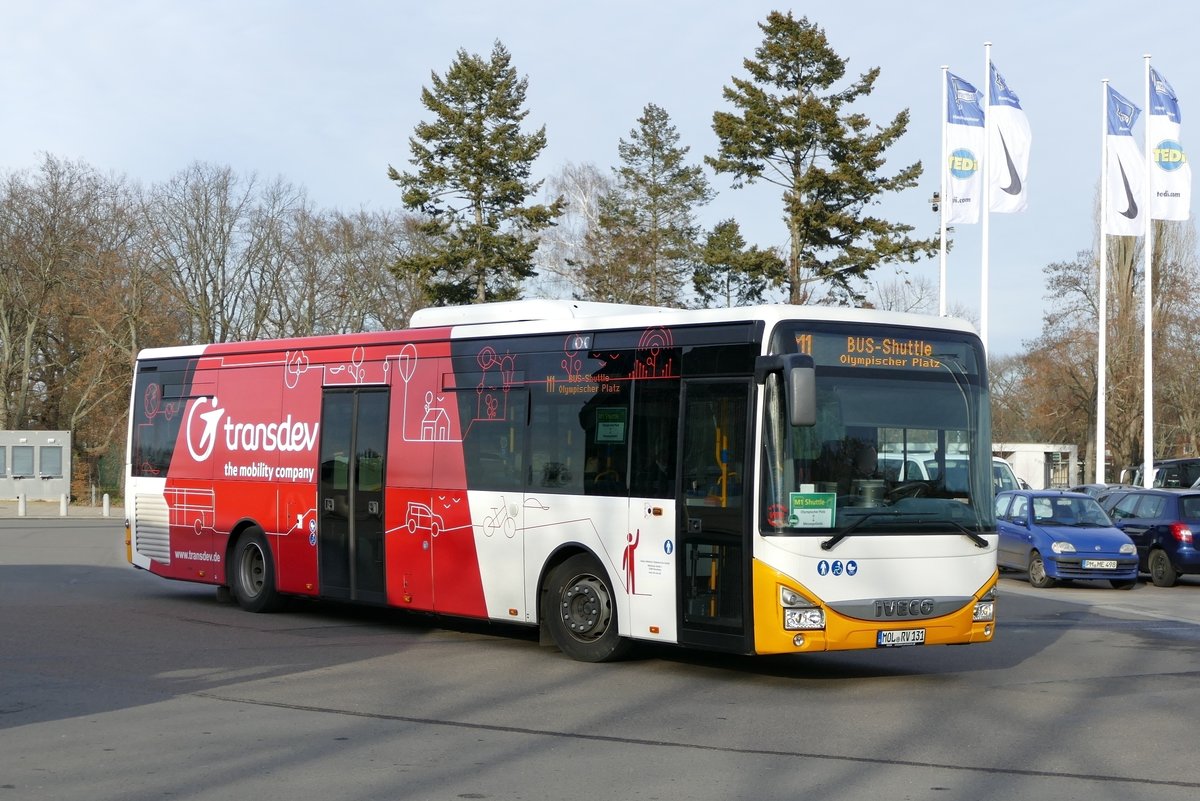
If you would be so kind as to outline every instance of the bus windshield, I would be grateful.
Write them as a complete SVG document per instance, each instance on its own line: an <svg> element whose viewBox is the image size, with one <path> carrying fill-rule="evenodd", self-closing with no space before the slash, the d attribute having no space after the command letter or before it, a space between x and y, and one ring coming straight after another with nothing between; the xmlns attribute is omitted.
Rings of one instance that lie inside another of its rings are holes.
<svg viewBox="0 0 1200 801"><path fill-rule="evenodd" d="M850 532L943 533L954 530L975 537L994 528L988 401L982 355L976 339L958 332L881 329L810 323L780 329L772 340L777 352L800 352L813 356L816 373L817 422L812 426L789 426L782 378L773 374L766 381L761 490L762 533L791 536L845 534Z"/></svg>

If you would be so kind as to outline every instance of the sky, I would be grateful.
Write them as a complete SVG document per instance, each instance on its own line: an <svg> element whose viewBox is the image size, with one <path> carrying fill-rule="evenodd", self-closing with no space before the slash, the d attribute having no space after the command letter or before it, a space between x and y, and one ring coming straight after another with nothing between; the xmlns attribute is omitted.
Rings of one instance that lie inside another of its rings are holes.
<svg viewBox="0 0 1200 801"><path fill-rule="evenodd" d="M969 3L881 0L790 5L754 0L456 0L452 3L397 0L38 0L0 0L0 173L37 168L45 153L150 186L200 161L302 186L316 208L347 211L401 209L400 190L386 177L389 165L406 172L413 127L431 117L420 101L421 90L449 68L460 50L487 57L498 40L510 51L516 72L528 79L526 130L544 125L549 143L534 166L534 179L553 177L569 163L611 170L647 103L667 110L694 164L717 151L712 112L729 109L721 94L762 42L761 24L773 9L820 25L852 77L879 66L874 92L853 106L882 126L906 108L911 116L908 131L887 155L895 171L919 160L925 170L918 187L884 197L872 213L916 227L916 236L935 236L939 222L928 201L939 186L942 65L982 88L987 41L993 62L1019 97L1032 127L1028 210L989 217L988 346L993 356L1017 353L1040 333L1045 306L1044 268L1094 248L1100 167L1102 79L1142 107L1144 54L1174 87L1182 103L1182 144L1192 142L1192 109L1200 109L1200 53L1195 34L1200 13L1186 4L1152 7L1108 0ZM779 189L766 183L734 190L727 175L707 173L717 197L697 214L705 228L734 217L748 242L763 248L788 244ZM949 310L979 320L981 304L982 225L959 225L945 266ZM940 286L937 256L909 268L909 276ZM897 281L896 271L884 265L873 274L881 284Z"/></svg>

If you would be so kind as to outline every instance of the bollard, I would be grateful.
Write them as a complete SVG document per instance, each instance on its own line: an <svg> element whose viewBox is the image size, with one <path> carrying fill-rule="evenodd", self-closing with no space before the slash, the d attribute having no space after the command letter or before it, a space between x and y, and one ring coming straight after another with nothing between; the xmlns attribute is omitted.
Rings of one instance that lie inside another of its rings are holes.
<svg viewBox="0 0 1200 801"><path fill-rule="evenodd" d="M22 517L26 516L26 496L23 494L18 494L18 516Z"/></svg>
<svg viewBox="0 0 1200 801"><path fill-rule="evenodd" d="M107 518L110 517L110 497L108 493L105 493L102 497L103 510L102 513L103 517Z"/></svg>
<svg viewBox="0 0 1200 801"><path fill-rule="evenodd" d="M60 495L59 513L61 518L67 516L67 496L65 493Z"/></svg>

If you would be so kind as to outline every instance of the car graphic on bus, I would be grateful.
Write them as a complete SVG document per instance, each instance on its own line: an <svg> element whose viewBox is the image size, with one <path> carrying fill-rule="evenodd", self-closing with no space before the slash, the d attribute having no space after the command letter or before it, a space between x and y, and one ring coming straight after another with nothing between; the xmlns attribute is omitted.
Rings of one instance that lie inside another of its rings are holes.
<svg viewBox="0 0 1200 801"><path fill-rule="evenodd" d="M428 505L413 501L409 501L406 509L404 526L411 535L419 531L428 533L435 538L444 528L444 520L434 512Z"/></svg>

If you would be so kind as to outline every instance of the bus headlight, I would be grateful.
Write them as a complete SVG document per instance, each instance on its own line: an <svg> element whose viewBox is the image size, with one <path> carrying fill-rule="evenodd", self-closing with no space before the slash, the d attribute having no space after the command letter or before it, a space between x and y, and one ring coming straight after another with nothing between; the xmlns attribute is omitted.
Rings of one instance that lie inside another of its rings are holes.
<svg viewBox="0 0 1200 801"><path fill-rule="evenodd" d="M817 630L824 629L825 625L824 611L820 609L784 609L784 630Z"/></svg>
<svg viewBox="0 0 1200 801"><path fill-rule="evenodd" d="M817 630L825 628L825 618L824 611L799 593L786 587L780 586L780 603L783 608L783 618L785 630Z"/></svg>
<svg viewBox="0 0 1200 801"><path fill-rule="evenodd" d="M995 585L991 585L974 605L973 616L973 622L989 622L994 621Z"/></svg>

